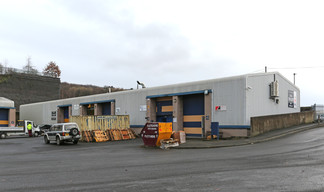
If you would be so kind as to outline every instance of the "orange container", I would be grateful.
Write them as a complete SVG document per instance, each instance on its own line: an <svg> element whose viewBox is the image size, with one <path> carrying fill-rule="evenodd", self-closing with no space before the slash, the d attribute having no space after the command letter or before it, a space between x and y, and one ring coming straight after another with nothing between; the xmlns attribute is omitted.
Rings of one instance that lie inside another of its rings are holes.
<svg viewBox="0 0 324 192"><path fill-rule="evenodd" d="M164 140L170 139L172 134L172 122L168 123L162 123L158 122L159 126L158 131L159 129L157 141L156 144L156 146L160 146L161 145L160 141L163 139Z"/></svg>

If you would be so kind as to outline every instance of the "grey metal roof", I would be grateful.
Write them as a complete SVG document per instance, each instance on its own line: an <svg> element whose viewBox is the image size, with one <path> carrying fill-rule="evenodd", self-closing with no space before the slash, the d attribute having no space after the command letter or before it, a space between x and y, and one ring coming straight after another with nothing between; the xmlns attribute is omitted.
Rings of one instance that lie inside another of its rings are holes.
<svg viewBox="0 0 324 192"><path fill-rule="evenodd" d="M245 79L249 77L258 76L262 76L272 74L279 75L282 77L293 86L297 88L298 90L300 89L296 86L281 74L278 72L269 72L267 73L252 73L234 76L228 77L223 77L217 78L198 81L188 82L175 84L158 86L154 87L149 87L142 89L138 89L108 93L104 93L91 95L83 96L71 98L61 99L43 102L38 102L38 104L44 103L55 103L59 101L64 105L65 103L69 105L70 105L72 100L77 99L88 99L91 101L93 98L93 96L105 96L110 95L108 96L120 95L139 92L146 91L153 91L161 89L170 88L174 88L181 87L198 85L211 83L215 83L225 81L229 81L239 79ZM30 103L32 104L25 104L26 106L28 105L32 105L35 103Z"/></svg>

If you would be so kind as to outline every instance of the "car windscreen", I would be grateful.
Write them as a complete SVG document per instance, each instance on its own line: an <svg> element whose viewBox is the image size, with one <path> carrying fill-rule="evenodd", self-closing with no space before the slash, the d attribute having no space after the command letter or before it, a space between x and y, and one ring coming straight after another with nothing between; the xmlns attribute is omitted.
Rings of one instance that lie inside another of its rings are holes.
<svg viewBox="0 0 324 192"><path fill-rule="evenodd" d="M65 131L68 131L74 128L77 128L77 125L75 124L69 124L64 126Z"/></svg>

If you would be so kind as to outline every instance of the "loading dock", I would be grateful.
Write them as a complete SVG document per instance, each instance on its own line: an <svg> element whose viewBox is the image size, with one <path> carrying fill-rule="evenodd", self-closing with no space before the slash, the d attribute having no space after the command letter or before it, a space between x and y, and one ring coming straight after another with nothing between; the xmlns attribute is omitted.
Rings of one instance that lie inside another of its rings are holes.
<svg viewBox="0 0 324 192"><path fill-rule="evenodd" d="M81 105L80 103L81 109L81 116L85 116L94 115L94 108L95 110L94 105L93 103L82 103Z"/></svg>
<svg viewBox="0 0 324 192"><path fill-rule="evenodd" d="M4 108L0 108L0 127L8 127L9 123L8 118L9 109Z"/></svg>
<svg viewBox="0 0 324 192"><path fill-rule="evenodd" d="M16 118L16 110L14 106L14 101L8 99L3 97L0 97L0 127L8 127L15 126Z"/></svg>
<svg viewBox="0 0 324 192"><path fill-rule="evenodd" d="M81 116L94 115L115 115L115 100L101 100L103 101L98 101L86 102L80 103L80 109L81 107L80 114Z"/></svg>
<svg viewBox="0 0 324 192"><path fill-rule="evenodd" d="M201 137L205 136L207 131L210 131L210 126L211 106L211 90L202 90L200 91L176 93L164 95L157 95L147 96L147 107L148 105L147 118L148 122L173 122L173 131L185 131L187 137Z"/></svg>
<svg viewBox="0 0 324 192"><path fill-rule="evenodd" d="M66 105L60 105L56 107L58 107L57 112L58 116L57 117L57 123L68 123L69 121L70 115L71 117L72 105L70 104Z"/></svg>

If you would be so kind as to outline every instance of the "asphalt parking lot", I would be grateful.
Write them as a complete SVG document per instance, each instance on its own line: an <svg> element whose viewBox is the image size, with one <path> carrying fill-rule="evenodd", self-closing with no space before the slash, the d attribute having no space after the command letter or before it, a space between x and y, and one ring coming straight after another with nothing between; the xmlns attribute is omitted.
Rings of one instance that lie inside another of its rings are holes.
<svg viewBox="0 0 324 192"><path fill-rule="evenodd" d="M101 143L92 143L66 144L58 146L53 143L48 145L44 144L42 137L34 138L10 138L0 140L0 191L126 191L268 191L323 191L324 151L324 128L317 128L282 138L262 143L234 147L203 149L176 149L164 150L156 148L144 148L141 139Z"/></svg>

